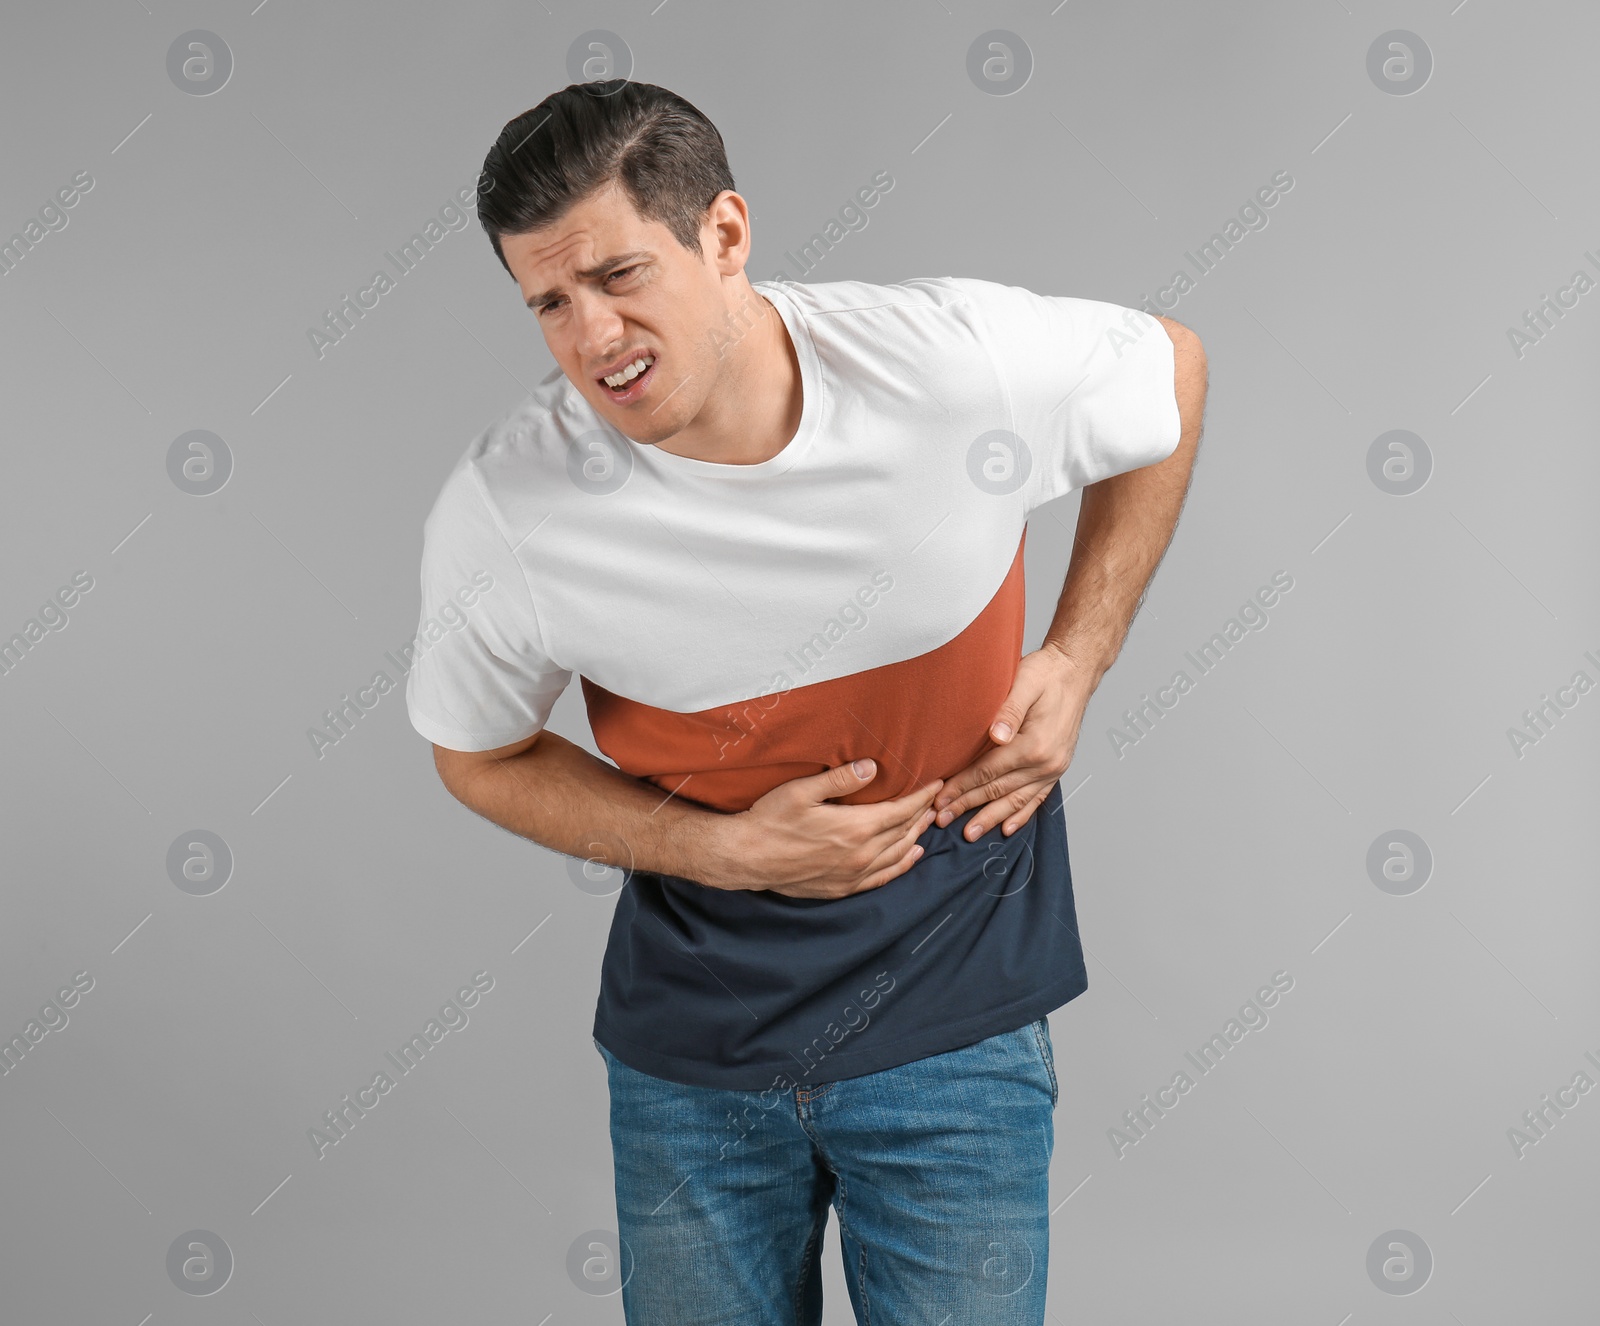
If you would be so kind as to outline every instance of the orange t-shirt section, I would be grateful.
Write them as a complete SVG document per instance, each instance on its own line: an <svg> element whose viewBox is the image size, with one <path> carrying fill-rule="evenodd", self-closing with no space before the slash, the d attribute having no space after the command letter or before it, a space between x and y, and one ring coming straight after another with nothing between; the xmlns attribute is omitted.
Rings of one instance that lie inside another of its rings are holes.
<svg viewBox="0 0 1600 1326"><path fill-rule="evenodd" d="M952 777L991 746L987 731L1013 683L1021 654L1025 622L1024 533L1005 579L984 609L960 634L943 646L903 661L695 713L677 713L626 699L583 677L581 683L596 744L622 771L712 809L739 813L779 784L862 758L875 759L879 770L870 785L835 800L848 804L873 803L902 796L938 778Z"/></svg>

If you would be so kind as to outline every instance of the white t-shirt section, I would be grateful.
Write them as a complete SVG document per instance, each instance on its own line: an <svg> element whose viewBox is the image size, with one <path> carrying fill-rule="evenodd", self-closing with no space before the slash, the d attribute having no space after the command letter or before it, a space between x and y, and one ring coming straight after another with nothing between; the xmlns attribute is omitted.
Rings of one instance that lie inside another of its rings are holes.
<svg viewBox="0 0 1600 1326"><path fill-rule="evenodd" d="M607 424L559 372L471 442L446 480L424 526L418 654L405 688L412 726L437 745L464 751L494 749L538 732L575 672L628 699L684 714L737 703L794 685L793 653L835 622L863 586L893 582L804 675L809 684L912 658L952 641L988 604L1013 562L1029 511L1092 482L1165 459L1179 441L1172 342L1155 318L1108 302L1047 296L977 278L919 278L894 285L752 283L780 312L797 351L804 399L798 433L776 457L745 467L699 461L635 443Z"/></svg>
<svg viewBox="0 0 1600 1326"><path fill-rule="evenodd" d="M1026 486L1027 512L1099 480L1165 459L1176 447L1181 426L1175 396L1175 366L1172 341L1156 318L1132 308L1082 298L1041 296L1027 289L970 278L947 278L947 282L967 295L1009 401L1012 431L1024 439L1032 453L1033 469Z"/></svg>
<svg viewBox="0 0 1600 1326"><path fill-rule="evenodd" d="M407 676L405 700L415 730L437 745L460 751L492 750L519 741L542 729L573 674L551 661L538 636L538 617L524 571L483 494L481 470L470 462L471 451L456 464L425 522L421 577L422 619L416 642L417 656Z"/></svg>

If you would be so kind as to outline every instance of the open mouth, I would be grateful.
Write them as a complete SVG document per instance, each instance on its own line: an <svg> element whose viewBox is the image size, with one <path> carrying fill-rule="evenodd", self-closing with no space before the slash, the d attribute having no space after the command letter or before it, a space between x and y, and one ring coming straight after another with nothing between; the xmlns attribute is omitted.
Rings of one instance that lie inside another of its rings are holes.
<svg viewBox="0 0 1600 1326"><path fill-rule="evenodd" d="M658 361L654 356L644 355L631 366L636 369L642 361L645 366L632 377L616 386L611 385L620 375L613 375L612 380L601 379L600 383L611 400L617 403L627 403L640 398L653 378L655 369L658 365Z"/></svg>

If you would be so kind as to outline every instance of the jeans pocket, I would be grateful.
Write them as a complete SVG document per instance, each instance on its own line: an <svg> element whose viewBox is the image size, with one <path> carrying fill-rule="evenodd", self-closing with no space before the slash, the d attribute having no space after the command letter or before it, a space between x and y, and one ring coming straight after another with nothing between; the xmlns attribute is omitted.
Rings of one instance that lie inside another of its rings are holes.
<svg viewBox="0 0 1600 1326"><path fill-rule="evenodd" d="M1057 1105L1059 1096L1059 1086L1054 1064L1053 1049L1047 1018L1042 1017L1032 1024L1034 1039L1040 1059L1048 1076L1053 1108Z"/></svg>

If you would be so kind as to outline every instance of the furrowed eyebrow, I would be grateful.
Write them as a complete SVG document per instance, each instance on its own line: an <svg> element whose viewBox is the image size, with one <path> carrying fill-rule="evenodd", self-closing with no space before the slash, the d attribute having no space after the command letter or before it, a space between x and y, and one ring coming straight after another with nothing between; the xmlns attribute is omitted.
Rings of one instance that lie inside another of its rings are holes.
<svg viewBox="0 0 1600 1326"><path fill-rule="evenodd" d="M634 251L606 258L592 267L577 271L576 276L581 281L589 281L599 278L614 268L651 257L649 251ZM527 307L534 308L554 298L561 292L557 288L530 296L526 302Z"/></svg>

